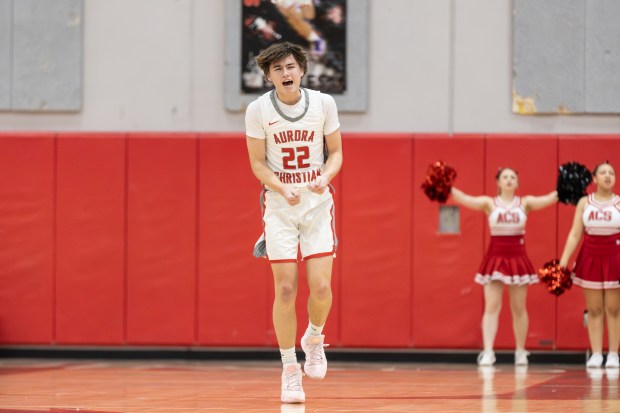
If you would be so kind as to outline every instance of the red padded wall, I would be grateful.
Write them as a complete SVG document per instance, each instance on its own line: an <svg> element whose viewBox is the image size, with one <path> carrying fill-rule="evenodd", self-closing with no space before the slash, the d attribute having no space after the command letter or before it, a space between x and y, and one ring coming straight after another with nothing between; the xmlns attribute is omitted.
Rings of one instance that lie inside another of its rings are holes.
<svg viewBox="0 0 620 413"><path fill-rule="evenodd" d="M244 345L262 346L268 344L267 333L272 327L270 305L268 298L271 274L268 263L265 259L256 259L252 254L253 246L262 231L262 219L259 197L262 188L259 181L255 178L250 167L244 135L238 137L210 135L208 139L200 139L199 216L199 294L198 298L199 316L199 343L205 345Z"/></svg>
<svg viewBox="0 0 620 413"><path fill-rule="evenodd" d="M427 167L434 161L441 160L454 167L458 173L456 186L469 194L483 194L484 141L481 136L446 137L442 136L418 136L415 141L413 197L413 287L412 292L413 346L420 348L478 348L481 342L480 321L482 310L482 294L480 286L474 283L474 277L483 255L483 213L460 208L461 234L439 234L439 204L429 200L420 188L426 174ZM450 199L446 205L456 205Z"/></svg>
<svg viewBox="0 0 620 413"><path fill-rule="evenodd" d="M559 136L559 164L575 161L585 165L588 169L592 170L596 164L609 160L615 168L617 177L620 170L620 135L604 136ZM583 325L583 312L585 304L581 288L575 286L559 298L557 319L558 323L558 347L566 349L583 350L589 347L586 329ZM558 251L557 256L561 255L569 232L572 225L575 210L575 206L562 204L559 208ZM573 255L568 267L573 268L573 264L578 252L578 248ZM588 193L595 191L595 187L593 183L588 189ZM617 180L615 192L620 192ZM605 338L603 347L607 348L607 339Z"/></svg>
<svg viewBox="0 0 620 413"><path fill-rule="evenodd" d="M170 134L137 134L128 136L128 188L127 233L127 341L131 344L192 344L197 341L196 322L196 255L197 229L196 225L197 141L194 135L184 134L177 136Z"/></svg>
<svg viewBox="0 0 620 413"><path fill-rule="evenodd" d="M513 168L518 172L519 188L516 195L543 195L555 190L557 175L557 157L558 147L557 138L553 136L494 135L486 140L486 194L494 197L497 193L497 185L495 176L500 166ZM555 347L556 318L556 297L552 295L540 284L528 286L527 306L529 315L529 326L526 347L530 349L549 349ZM529 212L525 238L528 255L535 269L539 268L547 261L555 258L557 225L557 204L553 204L546 209ZM505 288L498 332L495 347L513 349L515 345L508 289Z"/></svg>
<svg viewBox="0 0 620 413"><path fill-rule="evenodd" d="M125 249L125 137L118 134L91 134L84 136L72 134L58 137L57 220L56 333L57 342L61 344L124 344L125 296L125 273L124 269Z"/></svg>
<svg viewBox="0 0 620 413"><path fill-rule="evenodd" d="M268 262L252 258L251 249L260 232L259 186L250 169L243 135L221 134L162 133L156 134L95 133L73 134L18 134L7 132L0 135L0 265L0 344L130 344L236 346L276 346L271 317L273 282ZM334 304L326 326L327 342L334 346L402 348L481 348L482 289L472 281L484 251L486 233L484 213L461 209L461 234L437 235L438 205L429 201L419 188L428 163L440 158L458 169L457 186L471 194L494 193L493 171L509 163L519 170L523 193L543 194L554 187L557 162L578 161L590 167L606 159L620 166L620 136L549 136L419 136L387 134L344 135L344 168L335 181L338 232L341 241L333 275ZM584 302L578 286L556 300L540 286L531 286L528 301L530 320L529 348L550 348L555 333L555 348L583 350L589 345L582 321ZM575 207L562 205L531 213L526 237L529 255L536 267L562 252ZM298 339L307 325L306 299L308 291L302 262L298 303ZM513 348L509 307L505 300L497 347Z"/></svg>
<svg viewBox="0 0 620 413"><path fill-rule="evenodd" d="M54 340L53 322L54 306L53 296L54 202L55 160L54 135L49 133L32 135L7 133L0 137L0 324L0 344L51 344Z"/></svg>
<svg viewBox="0 0 620 413"><path fill-rule="evenodd" d="M406 347L410 346L411 304L410 290L411 259L412 153L413 141L409 135L369 136L357 135L346 138L344 146L344 167L341 178L342 205L343 211L340 254L341 264L341 338L343 346L380 347Z"/></svg>

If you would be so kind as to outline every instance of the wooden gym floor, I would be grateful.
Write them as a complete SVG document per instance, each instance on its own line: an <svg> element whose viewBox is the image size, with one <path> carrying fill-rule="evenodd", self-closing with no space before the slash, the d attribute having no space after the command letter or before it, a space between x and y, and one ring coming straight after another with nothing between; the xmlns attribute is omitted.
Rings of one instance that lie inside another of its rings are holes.
<svg viewBox="0 0 620 413"><path fill-rule="evenodd" d="M170 413L225 412L357 412L484 412L620 412L618 384L618 370L599 369L590 371L579 365L531 365L525 368L517 368L507 363L484 369L471 364L331 362L327 377L321 382L303 378L307 402L301 405L282 405L279 399L280 361L136 361L0 359L0 413L21 412L92 413L129 412Z"/></svg>

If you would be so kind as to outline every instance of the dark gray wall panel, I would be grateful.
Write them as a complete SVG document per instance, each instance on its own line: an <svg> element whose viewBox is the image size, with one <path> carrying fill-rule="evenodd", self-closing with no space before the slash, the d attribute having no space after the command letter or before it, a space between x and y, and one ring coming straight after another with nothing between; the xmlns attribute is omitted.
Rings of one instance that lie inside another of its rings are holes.
<svg viewBox="0 0 620 413"><path fill-rule="evenodd" d="M584 70L585 48L585 5L584 0L514 0L514 59L513 111L520 113L558 113L581 112L585 111ZM521 112L518 108L525 108Z"/></svg>
<svg viewBox="0 0 620 413"><path fill-rule="evenodd" d="M586 17L587 21L586 42L586 67L585 71L586 111L598 113L620 113L620 0L587 0Z"/></svg>
<svg viewBox="0 0 620 413"><path fill-rule="evenodd" d="M11 105L11 30L11 0L0 0L0 110L5 110L10 109Z"/></svg>
<svg viewBox="0 0 620 413"><path fill-rule="evenodd" d="M20 0L13 2L13 24L14 28L13 53L13 110L47 110L52 111L77 110L81 109L82 57L82 0Z"/></svg>

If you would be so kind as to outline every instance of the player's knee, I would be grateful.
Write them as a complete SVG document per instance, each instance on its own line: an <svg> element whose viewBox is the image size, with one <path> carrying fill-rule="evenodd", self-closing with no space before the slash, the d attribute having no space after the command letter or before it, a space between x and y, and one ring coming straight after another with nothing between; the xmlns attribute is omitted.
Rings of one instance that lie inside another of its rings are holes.
<svg viewBox="0 0 620 413"><path fill-rule="evenodd" d="M285 303L294 303L296 295L296 290L295 286L291 283L280 283L276 289L276 297L280 302Z"/></svg>
<svg viewBox="0 0 620 413"><path fill-rule="evenodd" d="M331 286L329 282L323 280L313 283L311 290L311 294L317 299L321 301L325 300L331 297Z"/></svg>

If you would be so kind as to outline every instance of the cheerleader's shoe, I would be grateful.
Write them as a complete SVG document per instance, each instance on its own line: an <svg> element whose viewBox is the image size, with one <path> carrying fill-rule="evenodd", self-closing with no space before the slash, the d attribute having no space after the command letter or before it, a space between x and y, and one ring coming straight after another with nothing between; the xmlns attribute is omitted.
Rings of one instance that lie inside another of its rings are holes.
<svg viewBox="0 0 620 413"><path fill-rule="evenodd" d="M520 366L527 366L528 364L528 357L530 353L525 350L517 350L515 353L515 365Z"/></svg>
<svg viewBox="0 0 620 413"><path fill-rule="evenodd" d="M479 366L490 366L494 365L496 359L495 355L493 351L483 351L478 355L477 362Z"/></svg>
<svg viewBox="0 0 620 413"><path fill-rule="evenodd" d="M620 362L619 358L618 353L608 353L607 358L605 365L606 368L619 368L620 366Z"/></svg>
<svg viewBox="0 0 620 413"><path fill-rule="evenodd" d="M587 362L586 365L587 368L598 368L602 367L603 363L603 357L601 353L593 353Z"/></svg>

